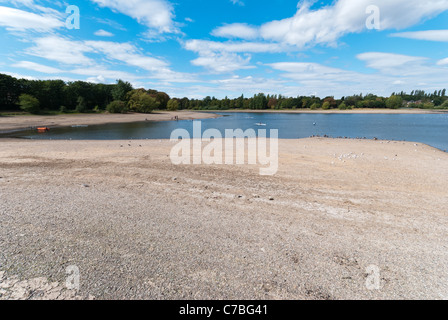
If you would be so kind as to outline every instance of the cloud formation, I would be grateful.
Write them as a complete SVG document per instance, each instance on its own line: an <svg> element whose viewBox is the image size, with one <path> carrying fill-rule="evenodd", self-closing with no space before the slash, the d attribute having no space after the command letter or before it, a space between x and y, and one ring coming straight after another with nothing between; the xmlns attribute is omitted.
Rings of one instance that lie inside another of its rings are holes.
<svg viewBox="0 0 448 320"><path fill-rule="evenodd" d="M229 24L219 27L212 31L212 35L217 37L232 38L246 39L248 40L255 39L259 37L259 32L257 28L249 25L245 23L235 23L233 24Z"/></svg>
<svg viewBox="0 0 448 320"><path fill-rule="evenodd" d="M102 29L99 30L94 33L96 36L107 37L113 37L114 35L113 33L106 31Z"/></svg>
<svg viewBox="0 0 448 320"><path fill-rule="evenodd" d="M302 48L318 45L326 45L335 46L340 38L347 34L363 32L367 29L366 22L371 13L367 8L372 5L372 0L338 0L333 4L322 7L316 10L312 9L313 1L305 0L299 2L297 11L293 17L268 22L258 27L250 27L240 23L225 25L214 30L212 34L232 38L237 37L246 40L248 35L253 39L258 35L262 40L273 41ZM433 17L448 9L448 0L377 0L373 3L379 10L380 21L379 25L381 30L394 29L402 29L416 24L425 19Z"/></svg>
<svg viewBox="0 0 448 320"><path fill-rule="evenodd" d="M418 40L434 41L439 42L448 42L448 30L428 30L424 31L406 32L398 33L394 33L389 36L395 37L411 39Z"/></svg>
<svg viewBox="0 0 448 320"><path fill-rule="evenodd" d="M122 13L136 19L139 23L143 24L152 29L154 29L161 33L178 33L179 31L175 25L173 18L175 17L173 7L170 2L163 0L91 0L100 6L109 8L114 11Z"/></svg>
<svg viewBox="0 0 448 320"><path fill-rule="evenodd" d="M14 8L0 6L0 26L5 27L10 31L25 31L29 30L39 32L49 32L55 29L65 26L65 22L60 19L60 16L52 13L39 14L25 11Z"/></svg>

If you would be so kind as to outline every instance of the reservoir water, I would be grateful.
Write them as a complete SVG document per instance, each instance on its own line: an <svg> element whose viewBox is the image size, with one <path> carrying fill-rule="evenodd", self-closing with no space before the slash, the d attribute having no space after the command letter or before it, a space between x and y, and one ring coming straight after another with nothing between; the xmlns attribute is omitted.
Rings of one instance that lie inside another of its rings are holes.
<svg viewBox="0 0 448 320"><path fill-rule="evenodd" d="M448 150L448 113L440 114L299 114L277 113L223 113L217 113L224 116L220 118L201 120L202 130L217 129L224 135L225 129L253 129L257 130L264 129L277 129L280 139L293 139L327 135L332 137L362 138L387 140L410 141L424 143L442 150ZM55 128L46 133L39 134L34 131L23 131L10 134L10 136L32 139L115 140L144 139L169 139L173 130L180 128L188 130L192 137L193 121L171 121L169 122L149 122L101 125L82 127Z"/></svg>

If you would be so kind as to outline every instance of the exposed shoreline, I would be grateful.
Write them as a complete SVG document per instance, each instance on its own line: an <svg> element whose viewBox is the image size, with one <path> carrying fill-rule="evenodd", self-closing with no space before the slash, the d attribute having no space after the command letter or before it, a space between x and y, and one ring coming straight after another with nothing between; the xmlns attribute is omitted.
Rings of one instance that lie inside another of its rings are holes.
<svg viewBox="0 0 448 320"><path fill-rule="evenodd" d="M328 110L311 110L307 109L285 110L243 110L237 109L235 110L205 110L200 112L217 113L215 112L224 113L284 113L299 114L303 113L320 114L448 114L448 110L438 110L430 109L432 110L420 109L363 109L341 110L334 110L336 109Z"/></svg>
<svg viewBox="0 0 448 320"><path fill-rule="evenodd" d="M0 212L0 276L28 283L39 277L65 283L67 266L76 264L81 274L81 290L78 295L87 298L91 295L99 299L225 299L229 300L286 299L448 299L448 285L444 276L448 274L446 178L448 174L448 155L432 147L410 142L313 138L279 141L279 172L273 176L259 176L259 165L172 165L169 156L174 144L168 140L122 141L98 141L0 140L0 153L2 206ZM381 290L367 290L368 267L374 265L380 270ZM1 299L13 292L27 300L27 292L10 286Z"/></svg>
<svg viewBox="0 0 448 320"><path fill-rule="evenodd" d="M0 117L0 133L5 133L15 131L25 130L30 128L43 127L47 127L51 128L72 126L79 125L96 125L122 123L128 123L150 121L172 121L174 116L178 116L179 120L187 120L206 119L217 118L221 116L211 113L191 111L179 111L175 112L159 111L149 114L140 114L136 113L122 114L90 114L58 115L52 116L38 115L10 116Z"/></svg>

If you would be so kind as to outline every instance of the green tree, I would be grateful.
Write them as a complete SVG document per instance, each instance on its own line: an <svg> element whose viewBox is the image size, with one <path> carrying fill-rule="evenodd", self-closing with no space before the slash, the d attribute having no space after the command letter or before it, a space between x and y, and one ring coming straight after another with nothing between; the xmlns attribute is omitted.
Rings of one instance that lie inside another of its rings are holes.
<svg viewBox="0 0 448 320"><path fill-rule="evenodd" d="M426 109L433 109L435 107L434 103L430 102L427 102L423 104L423 108Z"/></svg>
<svg viewBox="0 0 448 320"><path fill-rule="evenodd" d="M87 111L87 106L84 97L80 96L79 96L77 100L76 112L83 113Z"/></svg>
<svg viewBox="0 0 448 320"><path fill-rule="evenodd" d="M168 101L170 100L170 96L167 94L163 92L158 92L154 95L150 95L155 98L158 105L155 109L157 108L163 110L167 108Z"/></svg>
<svg viewBox="0 0 448 320"><path fill-rule="evenodd" d="M31 114L36 114L40 113L40 103L38 99L31 95L27 94L21 94L19 97L19 102L20 108L26 112L33 113Z"/></svg>
<svg viewBox="0 0 448 320"><path fill-rule="evenodd" d="M267 98L264 93L260 93L256 95L255 95L253 99L253 108L256 109L266 109L267 107L268 102Z"/></svg>
<svg viewBox="0 0 448 320"><path fill-rule="evenodd" d="M172 99L168 101L167 108L168 111L177 111L179 108L179 104L178 100L174 99Z"/></svg>
<svg viewBox="0 0 448 320"><path fill-rule="evenodd" d="M8 75L0 74L0 110L12 110L18 108L18 99L21 93L24 93L23 88L23 84L28 80L18 80Z"/></svg>
<svg viewBox="0 0 448 320"><path fill-rule="evenodd" d="M318 103L314 102L310 107L311 110L315 110L319 108L320 106Z"/></svg>
<svg viewBox="0 0 448 320"><path fill-rule="evenodd" d="M386 107L390 109L397 109L401 107L402 107L403 103L403 99L399 96L395 95L393 95L388 99L387 99L386 103Z"/></svg>
<svg viewBox="0 0 448 320"><path fill-rule="evenodd" d="M115 100L107 105L106 110L110 113L126 113L127 111L126 103L122 101Z"/></svg>
<svg viewBox="0 0 448 320"><path fill-rule="evenodd" d="M115 85L111 91L111 93L113 100L120 101L124 101L126 100L126 96L129 92L133 90L133 86L128 82L125 82L121 80L117 80L117 84Z"/></svg>
<svg viewBox="0 0 448 320"><path fill-rule="evenodd" d="M153 110L159 108L160 104L155 97L147 92L145 89L137 89L129 92L129 99L128 106L130 110L135 112L142 113L151 113Z"/></svg>
<svg viewBox="0 0 448 320"><path fill-rule="evenodd" d="M441 105L441 108L448 109L448 100L444 100L446 101Z"/></svg>
<svg viewBox="0 0 448 320"><path fill-rule="evenodd" d="M329 101L325 101L322 106L323 111L324 110L326 110L330 109L330 103Z"/></svg>
<svg viewBox="0 0 448 320"><path fill-rule="evenodd" d="M342 102L338 107L339 110L347 110L347 104L346 106L345 102Z"/></svg>

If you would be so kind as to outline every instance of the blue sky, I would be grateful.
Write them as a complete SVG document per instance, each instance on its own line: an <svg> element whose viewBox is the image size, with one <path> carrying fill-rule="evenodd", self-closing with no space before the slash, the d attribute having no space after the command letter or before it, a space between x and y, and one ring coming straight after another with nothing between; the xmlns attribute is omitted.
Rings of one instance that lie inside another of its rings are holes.
<svg viewBox="0 0 448 320"><path fill-rule="evenodd" d="M207 96L226 97L249 96L260 92L290 96L311 95L339 97L356 93L372 93L387 96L396 91L420 89L431 91L448 88L448 0L337 0L333 1L261 0L181 0L176 2L167 0L81 0L76 1L16 0L0 0L0 72L29 79L62 79L66 81L82 80L98 83L113 83L118 79L129 81L136 87L150 88L166 92L175 97L201 98ZM70 14L65 11L70 4L79 7L80 29L68 29L66 21Z"/></svg>

